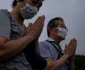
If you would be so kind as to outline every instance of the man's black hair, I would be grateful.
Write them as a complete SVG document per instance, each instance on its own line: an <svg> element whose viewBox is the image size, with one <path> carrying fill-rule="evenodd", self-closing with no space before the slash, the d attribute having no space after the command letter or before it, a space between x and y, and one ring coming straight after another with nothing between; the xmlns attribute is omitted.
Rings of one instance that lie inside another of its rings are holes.
<svg viewBox="0 0 85 70"><path fill-rule="evenodd" d="M57 17L52 19L48 22L47 29L47 34L49 38L50 30L52 28L54 28L59 24L55 21L59 20L63 22L64 22L63 18L59 17Z"/></svg>
<svg viewBox="0 0 85 70"><path fill-rule="evenodd" d="M17 1L15 0L13 0L12 7L13 8L17 5ZM38 7L40 8L42 5L41 3ZM35 3L39 1L40 0L36 0L36 2ZM21 1L25 1L23 0L18 0ZM43 1L44 1L45 0L43 0Z"/></svg>
<svg viewBox="0 0 85 70"><path fill-rule="evenodd" d="M13 0L12 7L13 8L17 5L17 1L15 0ZM19 1L23 1L25 0L21 0Z"/></svg>

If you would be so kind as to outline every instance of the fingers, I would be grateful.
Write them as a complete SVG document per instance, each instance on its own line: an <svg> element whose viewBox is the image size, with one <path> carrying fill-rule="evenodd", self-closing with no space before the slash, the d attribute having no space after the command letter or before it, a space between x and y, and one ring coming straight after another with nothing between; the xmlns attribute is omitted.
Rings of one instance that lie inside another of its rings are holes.
<svg viewBox="0 0 85 70"><path fill-rule="evenodd" d="M73 45L73 48L75 45L75 48L77 44L77 40L75 38L71 39L70 43L69 44L69 45Z"/></svg>
<svg viewBox="0 0 85 70"><path fill-rule="evenodd" d="M74 38L72 42L74 48L78 47L77 46L77 40Z"/></svg>
<svg viewBox="0 0 85 70"><path fill-rule="evenodd" d="M33 24L31 23L30 22L27 28L27 35L33 36L32 37L33 39L38 38L39 38L40 34L41 34L42 30L44 24L45 16L42 16L38 17L38 18Z"/></svg>
<svg viewBox="0 0 85 70"><path fill-rule="evenodd" d="M32 23L29 23L28 28L32 26Z"/></svg>
<svg viewBox="0 0 85 70"><path fill-rule="evenodd" d="M71 43L76 43L77 41L74 37L72 40L71 38Z"/></svg>
<svg viewBox="0 0 85 70"><path fill-rule="evenodd" d="M65 49L67 49L64 51L70 55L73 55L75 53L77 44L77 40L74 38L72 39L71 39L70 43L68 45Z"/></svg>
<svg viewBox="0 0 85 70"><path fill-rule="evenodd" d="M73 38L70 43L71 47L75 50L77 45L77 40L74 38Z"/></svg>
<svg viewBox="0 0 85 70"><path fill-rule="evenodd" d="M44 15L42 16L41 17L38 22L38 23L42 24L43 21L44 23L45 17Z"/></svg>
<svg viewBox="0 0 85 70"><path fill-rule="evenodd" d="M37 29L40 33L42 31L44 24L45 16L40 16L34 23L34 27L36 31Z"/></svg>
<svg viewBox="0 0 85 70"><path fill-rule="evenodd" d="M30 22L28 26L32 26L32 22L31 24Z"/></svg>
<svg viewBox="0 0 85 70"><path fill-rule="evenodd" d="M43 16L41 16L33 23L36 25L42 25L44 22L45 18L44 14Z"/></svg>
<svg viewBox="0 0 85 70"><path fill-rule="evenodd" d="M43 15L42 17L38 22L40 27L42 27L44 24L45 17Z"/></svg>
<svg viewBox="0 0 85 70"><path fill-rule="evenodd" d="M32 24L33 23L29 23L29 24L26 29L27 30L29 30L31 28Z"/></svg>

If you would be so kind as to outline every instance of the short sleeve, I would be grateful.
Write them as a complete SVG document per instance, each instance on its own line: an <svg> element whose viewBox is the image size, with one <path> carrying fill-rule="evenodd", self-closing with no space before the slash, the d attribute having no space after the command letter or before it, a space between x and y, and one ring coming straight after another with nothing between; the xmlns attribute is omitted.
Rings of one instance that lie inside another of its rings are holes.
<svg viewBox="0 0 85 70"><path fill-rule="evenodd" d="M39 45L40 51L40 55L44 58L52 58L51 51L50 53L49 46L44 43L45 42L40 42Z"/></svg>
<svg viewBox="0 0 85 70"><path fill-rule="evenodd" d="M2 37L6 37L4 38L10 39L10 32L11 30L10 27L11 29L10 24L10 20L7 15L5 11L4 10L0 10L0 36Z"/></svg>

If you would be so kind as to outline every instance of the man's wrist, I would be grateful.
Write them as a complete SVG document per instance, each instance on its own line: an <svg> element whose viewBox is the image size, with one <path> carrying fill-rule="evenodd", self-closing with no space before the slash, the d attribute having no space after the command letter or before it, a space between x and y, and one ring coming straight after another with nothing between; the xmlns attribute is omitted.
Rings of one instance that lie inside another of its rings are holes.
<svg viewBox="0 0 85 70"><path fill-rule="evenodd" d="M74 61L75 57L76 56L71 56L69 59L69 60Z"/></svg>
<svg viewBox="0 0 85 70"><path fill-rule="evenodd" d="M69 54L64 54L64 57L65 55L68 59L70 56Z"/></svg>
<svg viewBox="0 0 85 70"><path fill-rule="evenodd" d="M25 36L24 36L28 42L33 40L32 36L27 35Z"/></svg>

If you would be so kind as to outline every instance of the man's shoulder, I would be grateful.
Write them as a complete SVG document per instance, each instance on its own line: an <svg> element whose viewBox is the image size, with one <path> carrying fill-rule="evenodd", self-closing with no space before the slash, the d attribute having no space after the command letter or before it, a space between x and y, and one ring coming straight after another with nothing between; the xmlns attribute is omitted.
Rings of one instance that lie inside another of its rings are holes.
<svg viewBox="0 0 85 70"><path fill-rule="evenodd" d="M0 13L4 13L9 12L7 9L0 9Z"/></svg>
<svg viewBox="0 0 85 70"><path fill-rule="evenodd" d="M46 40L42 41L41 40L39 44L40 48L48 48L52 45Z"/></svg>
<svg viewBox="0 0 85 70"><path fill-rule="evenodd" d="M10 15L10 12L6 9L0 9L0 19L4 19L2 18L6 19L9 19Z"/></svg>
<svg viewBox="0 0 85 70"><path fill-rule="evenodd" d="M38 43L45 43L47 41L45 40L41 41Z"/></svg>
<svg viewBox="0 0 85 70"><path fill-rule="evenodd" d="M40 41L39 44L43 44L44 45L48 44L47 40L42 40L44 41Z"/></svg>

